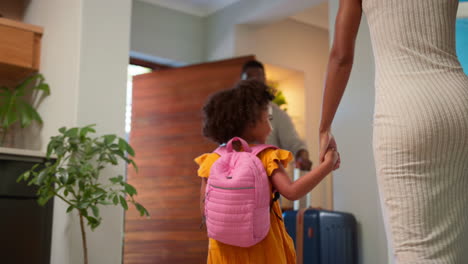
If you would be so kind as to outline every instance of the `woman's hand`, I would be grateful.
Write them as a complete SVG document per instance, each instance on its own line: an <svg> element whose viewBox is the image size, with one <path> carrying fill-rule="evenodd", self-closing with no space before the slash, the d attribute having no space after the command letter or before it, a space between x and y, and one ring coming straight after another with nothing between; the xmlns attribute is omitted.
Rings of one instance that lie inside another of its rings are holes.
<svg viewBox="0 0 468 264"><path fill-rule="evenodd" d="M338 152L336 141L330 131L320 132L320 139L319 137L320 145L319 159L321 164L324 160L326 154L330 148L333 149ZM334 170L338 169L341 161L338 153L338 159L335 166Z"/></svg>
<svg viewBox="0 0 468 264"><path fill-rule="evenodd" d="M333 148L329 148L326 153L325 155L323 164L327 164L329 166L330 170L334 170L337 169L339 158L339 153Z"/></svg>

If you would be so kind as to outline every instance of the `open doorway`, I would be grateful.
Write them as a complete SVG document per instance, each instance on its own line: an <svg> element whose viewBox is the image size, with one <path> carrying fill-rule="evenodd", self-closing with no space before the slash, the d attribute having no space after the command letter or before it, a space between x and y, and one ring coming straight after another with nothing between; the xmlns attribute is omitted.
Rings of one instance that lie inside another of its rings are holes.
<svg viewBox="0 0 468 264"><path fill-rule="evenodd" d="M305 93L305 76L304 72L283 67L271 64L265 63L265 72L267 79L267 84L275 90L276 96L272 103L275 103L284 111L289 115L300 138L304 139L306 134L305 121L306 123L306 114L304 97ZM282 196L280 202L282 210L294 210L294 202L290 201L283 197ZM294 180L294 176L299 173L294 167L294 160L292 160L286 169L292 181ZM307 195L303 200L306 202Z"/></svg>
<svg viewBox="0 0 468 264"><path fill-rule="evenodd" d="M129 140L129 135L131 128L131 120L132 102L133 82L133 78L138 75L149 73L154 71L168 69L173 68L170 66L156 63L145 60L135 58L131 57L127 69L127 80L126 101L125 124L125 129L126 139Z"/></svg>

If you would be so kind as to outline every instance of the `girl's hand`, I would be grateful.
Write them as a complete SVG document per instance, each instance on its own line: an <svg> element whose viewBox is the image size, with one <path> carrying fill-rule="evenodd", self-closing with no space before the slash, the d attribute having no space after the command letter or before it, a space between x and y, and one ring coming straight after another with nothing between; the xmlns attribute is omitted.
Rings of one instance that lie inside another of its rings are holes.
<svg viewBox="0 0 468 264"><path fill-rule="evenodd" d="M333 136L330 131L326 131L324 132L320 132L319 139L320 145L319 160L321 164L324 161L325 155L330 148L332 148L337 151L337 145L335 140Z"/></svg>
<svg viewBox="0 0 468 264"><path fill-rule="evenodd" d="M340 164L339 165L340 159L339 154L335 149L331 148L329 148L326 153L324 159L324 163L330 164L330 167L334 170L338 169Z"/></svg>

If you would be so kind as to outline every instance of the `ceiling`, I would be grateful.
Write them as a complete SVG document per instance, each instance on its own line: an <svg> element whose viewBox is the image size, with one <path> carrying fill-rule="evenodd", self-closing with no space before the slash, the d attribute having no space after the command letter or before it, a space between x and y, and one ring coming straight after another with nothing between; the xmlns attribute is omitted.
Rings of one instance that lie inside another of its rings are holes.
<svg viewBox="0 0 468 264"><path fill-rule="evenodd" d="M137 0L144 2L158 5L183 12L203 17L211 14L219 10L241 0ZM300 22L326 29L329 29L328 12L328 1L324 1L323 3L292 16L290 18ZM458 17L468 17L468 0L460 0L460 4L458 12Z"/></svg>
<svg viewBox="0 0 468 264"><path fill-rule="evenodd" d="M194 15L203 17L211 14L229 5L236 3L241 0L137 0L144 2L161 6ZM311 25L328 30L328 1L324 1L324 2L290 17L292 19L306 24Z"/></svg>
<svg viewBox="0 0 468 264"><path fill-rule="evenodd" d="M137 0L139 1L162 6L172 9L199 16L205 16L213 13L223 8L241 0Z"/></svg>

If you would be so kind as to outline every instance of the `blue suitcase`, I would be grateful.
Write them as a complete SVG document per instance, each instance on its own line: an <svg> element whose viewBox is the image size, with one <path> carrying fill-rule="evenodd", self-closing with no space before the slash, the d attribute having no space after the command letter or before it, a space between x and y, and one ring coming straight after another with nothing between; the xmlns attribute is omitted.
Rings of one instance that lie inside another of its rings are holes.
<svg viewBox="0 0 468 264"><path fill-rule="evenodd" d="M298 211L285 211L283 215L285 226L288 233L292 238L295 245L297 256L297 264L357 264L357 225L354 216L348 213L311 209L303 209Z"/></svg>

